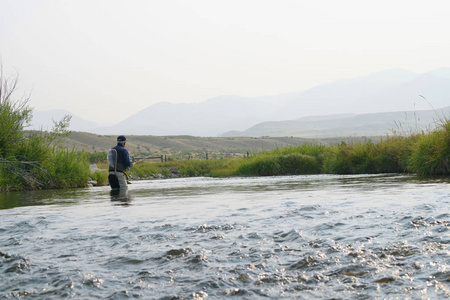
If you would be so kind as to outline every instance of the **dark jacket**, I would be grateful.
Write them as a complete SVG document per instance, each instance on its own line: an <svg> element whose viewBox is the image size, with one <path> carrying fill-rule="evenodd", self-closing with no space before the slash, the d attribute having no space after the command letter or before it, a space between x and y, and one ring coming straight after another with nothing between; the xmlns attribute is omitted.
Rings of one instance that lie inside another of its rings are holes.
<svg viewBox="0 0 450 300"><path fill-rule="evenodd" d="M128 151L122 145L118 143L115 147L111 148L116 150L117 152L117 162L116 171L118 172L122 172L127 169L127 168L132 167L132 163L130 160ZM114 171L114 168L110 166L108 171Z"/></svg>

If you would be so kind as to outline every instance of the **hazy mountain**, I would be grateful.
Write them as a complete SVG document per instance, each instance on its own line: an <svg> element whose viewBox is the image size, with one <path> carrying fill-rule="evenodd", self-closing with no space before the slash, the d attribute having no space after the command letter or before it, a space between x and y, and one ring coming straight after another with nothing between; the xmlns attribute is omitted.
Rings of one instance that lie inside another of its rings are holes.
<svg viewBox="0 0 450 300"><path fill-rule="evenodd" d="M31 126L26 129L33 129L49 131L51 130L54 124L53 121L57 122L63 119L64 116L68 115L72 116L70 123L69 130L75 131L79 131L92 132L101 125L99 124L85 120L82 118L67 111L63 110L50 110L46 111L37 111L33 112L33 116L31 122Z"/></svg>
<svg viewBox="0 0 450 300"><path fill-rule="evenodd" d="M34 112L33 128L43 127L49 129L53 126L52 119L59 120L66 114L73 115L70 129L74 131L85 131L100 134L166 135L218 136L224 133L228 135L249 134L255 129L248 129L262 122L296 120L303 117L314 116L328 119L330 115L357 114L399 111L400 112L425 110L444 107L450 105L450 68L442 68L423 74L417 74L401 69L394 69L356 78L339 80L300 92L273 96L249 98L234 96L221 96L198 103L173 103L163 102L152 105L116 125L105 127L85 120L68 112L60 111ZM389 120L391 127L393 121L399 119L396 114L394 119ZM258 129L257 135L268 135Z"/></svg>
<svg viewBox="0 0 450 300"><path fill-rule="evenodd" d="M151 135L177 135L216 136L232 128L242 130L260 122L271 120L279 120L284 119L273 115L274 110L279 110L282 105L295 98L297 94L289 94L276 97L246 98L235 96L226 96L218 97L194 104L182 103L177 104L165 102L155 104L137 113L116 125L103 128L96 133L109 134L120 132L124 134Z"/></svg>
<svg viewBox="0 0 450 300"><path fill-rule="evenodd" d="M450 117L450 106L442 109L436 110L401 112L375 113L369 114L347 115L335 115L315 117L307 117L289 121L265 122L256 125L244 131L231 131L221 135L224 137L255 137L268 136L272 137L289 136L307 138L320 138L350 136L383 136L394 133L399 134L408 134L434 128L444 116Z"/></svg>
<svg viewBox="0 0 450 300"><path fill-rule="evenodd" d="M290 120L313 115L321 116L351 113L355 114L400 111L407 111L431 109L430 102L435 108L444 107L450 104L450 68L444 68L420 75L401 69L393 69L361 77L341 80L318 86L302 92L267 97L247 98L235 96L224 96L210 99L200 103L190 104L157 103L123 121L116 125L96 130L96 133L107 134L121 133L125 134L162 135L173 135L184 134L200 136L216 136L231 131L243 131L256 124L268 121L279 121ZM427 100L419 96L423 95Z"/></svg>
<svg viewBox="0 0 450 300"><path fill-rule="evenodd" d="M413 98L409 97L398 97L399 94L403 94L404 92L401 86L417 78L417 74L401 69L393 69L361 77L339 80L312 88L304 92L284 106L278 114L284 114L285 120L296 119L303 116L314 115L323 115L353 113L364 113L386 111L394 111L398 109L407 109L419 95L415 94ZM371 100L374 98L381 100L379 94L389 90L391 91L382 96L386 98L384 103Z"/></svg>

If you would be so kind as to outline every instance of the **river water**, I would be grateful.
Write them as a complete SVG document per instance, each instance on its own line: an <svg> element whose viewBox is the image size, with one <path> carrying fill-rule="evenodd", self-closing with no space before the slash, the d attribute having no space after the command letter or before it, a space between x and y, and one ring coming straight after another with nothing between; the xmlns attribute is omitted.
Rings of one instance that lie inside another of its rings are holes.
<svg viewBox="0 0 450 300"><path fill-rule="evenodd" d="M225 179L190 178L133 182L126 193L111 195L109 187L0 194L0 298L51 299L69 298L90 299L122 299L131 298L158 299L275 299L284 298L309 299L441 299L450 297L450 183L449 179L420 179L403 175L343 176L320 175Z"/></svg>

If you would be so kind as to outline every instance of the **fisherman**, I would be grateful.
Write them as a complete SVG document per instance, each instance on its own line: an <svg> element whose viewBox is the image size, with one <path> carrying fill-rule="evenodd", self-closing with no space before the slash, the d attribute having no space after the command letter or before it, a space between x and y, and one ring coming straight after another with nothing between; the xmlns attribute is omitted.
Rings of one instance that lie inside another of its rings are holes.
<svg viewBox="0 0 450 300"><path fill-rule="evenodd" d="M112 189L127 189L127 180L126 176L125 171L133 165L130 160L128 151L125 149L126 141L126 137L122 135L117 137L117 145L110 149L107 157L109 166L109 171L108 180L110 185Z"/></svg>

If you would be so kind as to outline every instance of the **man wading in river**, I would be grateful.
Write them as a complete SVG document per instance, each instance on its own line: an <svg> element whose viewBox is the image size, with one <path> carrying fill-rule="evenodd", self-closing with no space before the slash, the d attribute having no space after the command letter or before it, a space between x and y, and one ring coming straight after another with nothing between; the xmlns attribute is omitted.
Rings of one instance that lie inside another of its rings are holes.
<svg viewBox="0 0 450 300"><path fill-rule="evenodd" d="M109 166L109 171L108 180L110 185L112 189L127 189L127 183L125 171L133 165L130 160L128 151L125 149L126 141L125 136L120 135L117 139L117 145L109 150L107 157L108 162Z"/></svg>

